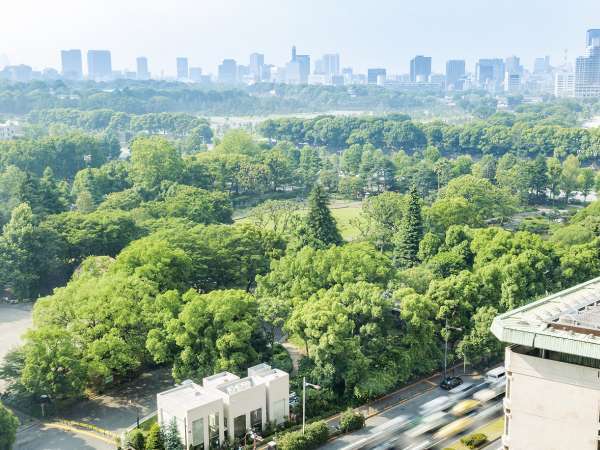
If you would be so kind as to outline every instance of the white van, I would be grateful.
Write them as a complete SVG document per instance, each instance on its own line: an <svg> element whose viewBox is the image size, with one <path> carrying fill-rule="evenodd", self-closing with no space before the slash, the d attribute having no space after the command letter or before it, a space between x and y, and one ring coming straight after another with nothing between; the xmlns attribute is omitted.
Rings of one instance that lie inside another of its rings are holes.
<svg viewBox="0 0 600 450"><path fill-rule="evenodd" d="M486 381L492 384L500 382L504 382L506 378L506 371L504 366L500 366L487 372L485 378Z"/></svg>

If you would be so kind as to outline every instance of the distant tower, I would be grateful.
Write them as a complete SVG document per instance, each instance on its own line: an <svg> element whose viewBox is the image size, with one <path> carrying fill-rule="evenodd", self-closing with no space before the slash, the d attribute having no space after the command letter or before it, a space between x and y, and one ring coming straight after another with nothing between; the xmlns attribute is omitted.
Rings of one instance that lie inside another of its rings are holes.
<svg viewBox="0 0 600 450"><path fill-rule="evenodd" d="M294 62L296 61L296 46L294 45L293 47L292 45L291 61Z"/></svg>

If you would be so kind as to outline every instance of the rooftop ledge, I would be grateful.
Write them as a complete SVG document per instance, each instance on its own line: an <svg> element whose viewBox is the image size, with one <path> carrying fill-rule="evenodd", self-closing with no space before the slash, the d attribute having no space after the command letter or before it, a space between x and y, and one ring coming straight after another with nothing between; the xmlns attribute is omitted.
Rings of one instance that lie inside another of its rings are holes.
<svg viewBox="0 0 600 450"><path fill-rule="evenodd" d="M600 277L588 281L500 315L494 319L491 328L492 333L502 342L586 357L600 359Z"/></svg>

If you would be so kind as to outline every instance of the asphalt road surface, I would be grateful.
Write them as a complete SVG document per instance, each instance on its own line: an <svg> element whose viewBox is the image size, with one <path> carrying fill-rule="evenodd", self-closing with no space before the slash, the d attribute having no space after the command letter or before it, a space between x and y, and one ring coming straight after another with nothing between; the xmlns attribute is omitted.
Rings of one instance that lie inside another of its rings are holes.
<svg viewBox="0 0 600 450"><path fill-rule="evenodd" d="M402 415L403 416L416 417L420 406L438 397L447 394L442 389L436 388L389 409L380 415L369 418L366 422L366 427L356 432L342 436L326 444L322 448L326 450L340 450L367 437L374 435L374 428ZM393 440L396 447L402 449L415 445L426 440L426 435L412 439L408 438L404 433L398 433L394 439L390 436L389 440ZM482 376L473 377L463 376L464 382L482 382ZM498 413L484 420L476 420L477 425L487 422L493 418L501 415L501 408ZM442 449L444 445L454 441L456 436L440 444Z"/></svg>

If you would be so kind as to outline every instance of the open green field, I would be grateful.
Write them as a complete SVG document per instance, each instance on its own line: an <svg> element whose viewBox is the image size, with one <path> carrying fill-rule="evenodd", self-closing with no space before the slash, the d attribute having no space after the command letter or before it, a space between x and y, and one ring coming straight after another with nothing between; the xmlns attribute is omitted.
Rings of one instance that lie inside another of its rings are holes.
<svg viewBox="0 0 600 450"><path fill-rule="evenodd" d="M362 209L362 204L358 201L333 200L330 205L331 212L337 223L338 228L345 240L350 241L356 239L359 234L359 230L351 223L358 218ZM234 220L238 223L249 223L250 221L249 217L244 213L243 216ZM307 208L300 209L300 214L306 214Z"/></svg>

